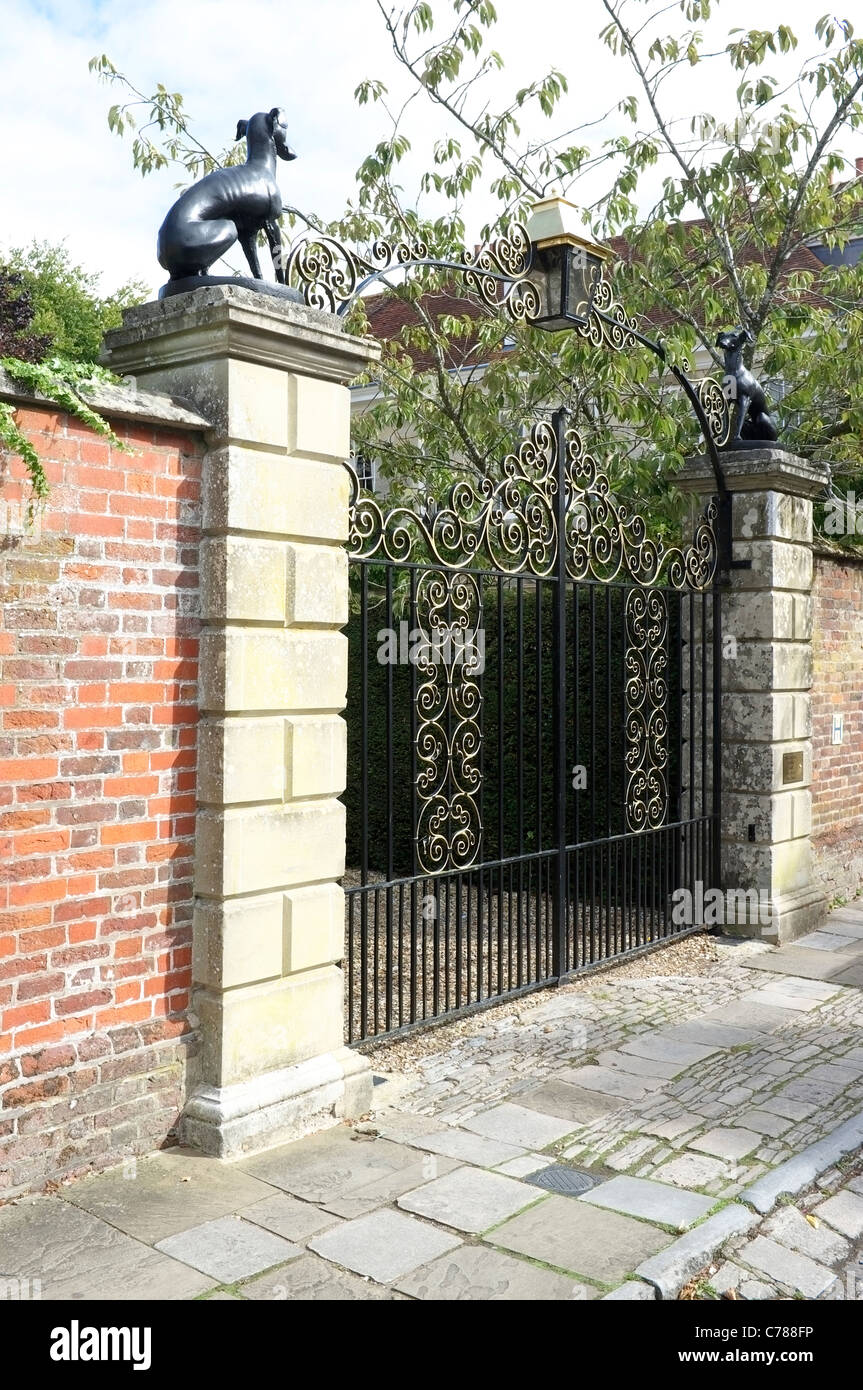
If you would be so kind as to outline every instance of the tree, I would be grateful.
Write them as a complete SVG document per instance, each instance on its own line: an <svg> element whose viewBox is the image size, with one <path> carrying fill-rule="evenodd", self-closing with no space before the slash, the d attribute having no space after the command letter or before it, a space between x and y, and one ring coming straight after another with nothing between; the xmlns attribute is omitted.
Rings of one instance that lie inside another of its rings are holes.
<svg viewBox="0 0 863 1390"><path fill-rule="evenodd" d="M56 354L69 360L94 362L98 359L104 332L120 324L123 309L146 300L150 294L144 282L130 281L112 294L103 297L99 292L100 277L73 263L66 246L35 240L29 247L12 249L5 258L5 270L16 277L27 294L32 311L32 328Z"/></svg>
<svg viewBox="0 0 863 1390"><path fill-rule="evenodd" d="M603 0L608 24L598 38L623 64L632 88L611 108L624 131L596 143L597 112L574 129L562 119L570 76L556 68L491 106L491 77L504 63L489 41L497 17L491 0L422 0L394 9L377 0L384 32L414 96L392 107L384 81L370 78L357 88L357 101L379 105L386 132L358 171L356 194L330 232L359 238L421 239L437 257L456 255L476 194L492 195L500 211L491 230L504 231L553 187L578 202L580 188L604 178L604 192L586 207L587 231L615 243L621 254L613 276L617 295L640 321L660 327L671 354L680 361L699 349L722 371L714 343L717 330L740 322L752 333L762 376L783 379L785 394L778 407L787 442L803 454L832 462L836 478L857 478L863 422L860 267L822 265L808 247L813 240L832 249L863 233L863 181L841 156L840 143L863 125L863 46L847 20L820 19L808 37L805 57L790 26L725 33L716 0ZM669 478L697 443L689 409L646 351L602 352L572 333L549 337L532 328L438 308L454 279L424 272L393 291L413 307L397 341L385 343L378 399L355 424L357 448L378 458L397 486L422 476L434 487L458 469L493 471L530 415L548 403L568 405L620 494L664 500ZM129 98L108 117L119 132L145 111L132 154L142 173L160 161L175 162L192 178L221 158L204 150L190 133L180 94L142 94L103 57L93 66ZM398 185L410 147L406 126L413 99L434 105L439 136L416 199L408 199ZM727 121L708 109L680 120L679 84L695 68L707 101L729 73L737 87ZM648 212L642 210L648 184L660 173L662 185ZM434 217L416 210L427 195L435 199ZM678 11L678 32L666 33L669 11ZM418 374L411 353L430 366ZM541 136L522 133L540 124Z"/></svg>
<svg viewBox="0 0 863 1390"><path fill-rule="evenodd" d="M123 452L129 451L102 416L86 401L87 389L96 381L115 381L113 375L94 364L104 329L120 321L121 304L136 302L140 287L131 283L109 299L101 300L94 295L97 278L70 264L65 249L35 242L31 253L12 251L9 265L0 265L0 368L18 383L53 400ZM0 401L0 461L4 452L22 458L31 488L30 511L47 499L50 489L37 449L17 425L15 409L9 402Z"/></svg>

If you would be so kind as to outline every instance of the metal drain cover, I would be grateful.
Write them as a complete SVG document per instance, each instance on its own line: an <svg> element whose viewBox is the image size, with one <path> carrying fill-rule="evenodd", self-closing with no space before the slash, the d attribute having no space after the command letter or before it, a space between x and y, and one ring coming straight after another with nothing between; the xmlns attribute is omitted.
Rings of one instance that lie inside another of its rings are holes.
<svg viewBox="0 0 863 1390"><path fill-rule="evenodd" d="M548 1191L564 1195L578 1197L603 1181L594 1174L561 1165L555 1164L538 1171L526 1178L527 1182Z"/></svg>

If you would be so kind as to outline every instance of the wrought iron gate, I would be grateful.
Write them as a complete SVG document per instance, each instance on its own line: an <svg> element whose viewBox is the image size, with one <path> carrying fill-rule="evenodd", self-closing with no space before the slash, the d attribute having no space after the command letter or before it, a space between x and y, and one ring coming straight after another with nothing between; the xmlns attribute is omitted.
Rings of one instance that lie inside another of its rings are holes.
<svg viewBox="0 0 863 1390"><path fill-rule="evenodd" d="M348 851L346 950L347 1038L354 1043L479 1007L681 935L697 926L698 895L717 883L720 776L718 744L720 625L715 501L709 504L689 545L669 548L651 537L643 518L616 500L605 477L562 412L536 425L494 476L455 482L444 499L391 508L354 486L350 537L352 605L349 664Z"/></svg>

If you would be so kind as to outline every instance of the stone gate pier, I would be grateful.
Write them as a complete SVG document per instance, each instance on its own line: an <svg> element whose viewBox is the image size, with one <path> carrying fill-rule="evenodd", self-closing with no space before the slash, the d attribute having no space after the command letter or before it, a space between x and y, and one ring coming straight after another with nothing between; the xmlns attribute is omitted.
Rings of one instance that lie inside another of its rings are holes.
<svg viewBox="0 0 863 1390"><path fill-rule="evenodd" d="M722 761L721 888L754 892L769 904L768 920L726 921L727 931L784 943L814 928L824 915L828 898L813 872L812 829L812 729L810 697L813 680L813 502L828 483L827 469L779 448L765 447L721 455L727 483L732 496L733 560L749 563L733 568L722 601L721 731ZM707 457L692 459L676 480L683 489L704 497L715 492L714 474Z"/></svg>
<svg viewBox="0 0 863 1390"><path fill-rule="evenodd" d="M235 286L219 286L132 309L106 341L105 359L115 372L134 377L141 388L168 393L192 403L211 424L203 466L199 728L192 1014L202 1037L200 1074L182 1119L182 1140L224 1158L294 1138L331 1115L359 1116L372 1100L368 1060L343 1046L343 893L339 883L345 867L345 811L338 798L345 787L347 640L341 630L348 618L347 536L349 493L349 383L379 354L376 344L346 335L337 317Z"/></svg>

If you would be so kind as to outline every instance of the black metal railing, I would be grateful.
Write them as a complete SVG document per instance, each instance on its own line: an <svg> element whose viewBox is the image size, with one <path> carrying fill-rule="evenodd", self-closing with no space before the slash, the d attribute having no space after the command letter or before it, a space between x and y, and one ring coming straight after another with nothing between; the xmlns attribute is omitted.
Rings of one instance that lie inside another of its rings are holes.
<svg viewBox="0 0 863 1390"><path fill-rule="evenodd" d="M690 548L665 550L650 540L642 522L619 508L562 413L538 427L503 467L501 484L454 492L439 505L391 509L356 492L353 507L349 644L346 926L347 1041L362 1042L464 1012L682 935L696 926L686 908L715 882L719 816L718 709L719 596L716 587L715 512L709 509Z"/></svg>

